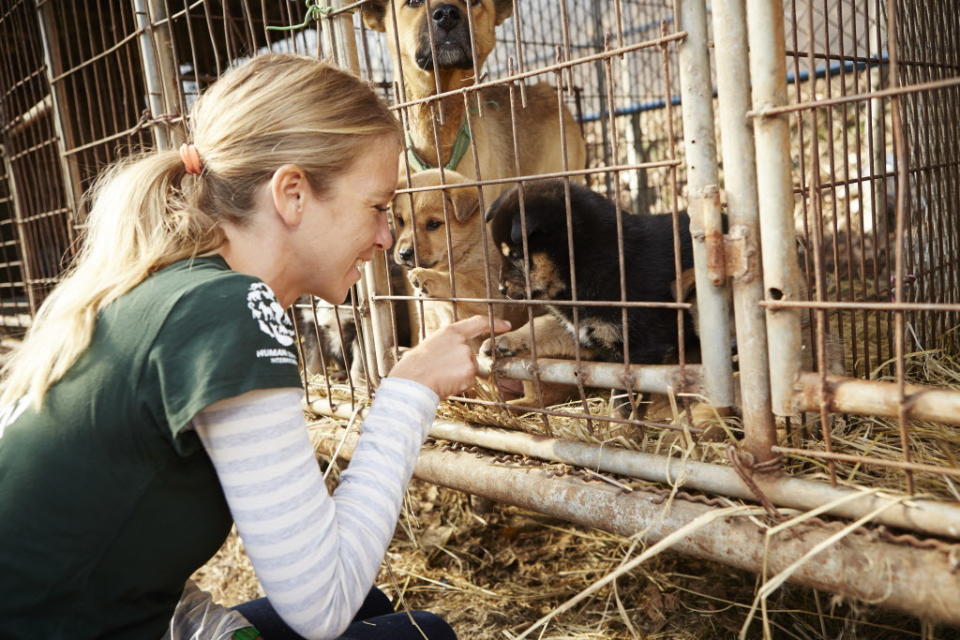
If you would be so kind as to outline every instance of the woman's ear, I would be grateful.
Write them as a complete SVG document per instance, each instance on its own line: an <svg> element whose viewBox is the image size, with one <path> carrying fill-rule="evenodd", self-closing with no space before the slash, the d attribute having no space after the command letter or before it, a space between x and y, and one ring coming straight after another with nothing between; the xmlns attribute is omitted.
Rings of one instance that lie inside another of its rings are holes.
<svg viewBox="0 0 960 640"><path fill-rule="evenodd" d="M298 165L286 164L278 168L274 173L271 179L270 187L275 209L278 215L287 227L298 227L302 220L304 203L309 187L305 172Z"/></svg>

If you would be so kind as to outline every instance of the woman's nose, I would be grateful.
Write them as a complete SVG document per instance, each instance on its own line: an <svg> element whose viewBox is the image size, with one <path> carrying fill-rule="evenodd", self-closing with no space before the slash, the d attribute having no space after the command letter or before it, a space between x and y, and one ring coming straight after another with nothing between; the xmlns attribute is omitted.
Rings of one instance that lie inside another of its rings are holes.
<svg viewBox="0 0 960 640"><path fill-rule="evenodd" d="M376 247L385 251L390 249L393 243L393 238L385 216L381 220L378 227L375 242Z"/></svg>

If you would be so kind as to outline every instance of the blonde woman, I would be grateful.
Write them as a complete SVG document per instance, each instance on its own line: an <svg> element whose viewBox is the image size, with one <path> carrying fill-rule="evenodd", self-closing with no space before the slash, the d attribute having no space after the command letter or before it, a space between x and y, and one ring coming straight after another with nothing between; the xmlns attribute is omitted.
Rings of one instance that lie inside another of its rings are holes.
<svg viewBox="0 0 960 640"><path fill-rule="evenodd" d="M411 350L381 383L353 459L332 498L325 489L304 425L292 328L282 312L304 293L339 303L359 276L357 263L392 245L385 212L394 190L401 139L395 119L369 88L350 75L316 60L292 55L264 55L229 71L198 100L191 113L192 142L178 151L153 152L113 167L97 184L83 245L66 278L45 303L25 341L5 366L0 421L0 638L40 638L455 638L445 621L425 612L390 614L389 600L371 586L394 529L403 493L439 399L472 385L476 367L467 342L485 332L486 320L475 317L453 325ZM229 610L217 606L187 580L218 548L235 521L267 598Z"/></svg>

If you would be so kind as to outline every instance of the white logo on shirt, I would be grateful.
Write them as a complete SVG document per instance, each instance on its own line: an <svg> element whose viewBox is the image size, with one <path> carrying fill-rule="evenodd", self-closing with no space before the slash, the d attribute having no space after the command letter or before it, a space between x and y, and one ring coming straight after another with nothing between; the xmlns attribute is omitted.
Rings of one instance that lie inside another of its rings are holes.
<svg viewBox="0 0 960 640"><path fill-rule="evenodd" d="M269 286L261 282L251 283L247 296L247 305L258 324L261 331L272 337L283 346L289 346L293 344L295 335L292 324L286 315Z"/></svg>
<svg viewBox="0 0 960 640"><path fill-rule="evenodd" d="M19 418L29 405L28 397L24 395L21 399L14 403L0 407L0 437L1 439L7 427Z"/></svg>

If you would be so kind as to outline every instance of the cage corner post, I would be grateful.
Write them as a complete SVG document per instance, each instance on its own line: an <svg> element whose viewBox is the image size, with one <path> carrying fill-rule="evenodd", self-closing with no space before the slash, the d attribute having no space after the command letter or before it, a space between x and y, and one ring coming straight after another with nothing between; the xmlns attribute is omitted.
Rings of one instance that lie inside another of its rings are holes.
<svg viewBox="0 0 960 640"><path fill-rule="evenodd" d="M695 269L699 330L703 367L703 385L710 404L716 407L732 407L734 402L731 349L730 313L726 282L723 272L723 234L718 185L717 151L715 137L705 0L677 0L675 7L678 28L687 34L679 45L679 59L684 146L688 178L688 203Z"/></svg>
<svg viewBox="0 0 960 640"><path fill-rule="evenodd" d="M160 0L132 0L135 21L139 34L138 39L145 84L147 93L146 100L150 112L151 130L156 148L163 150L174 148L185 141L185 123L172 126L164 119L177 115L179 100L179 76L173 56L173 43L165 3Z"/></svg>
<svg viewBox="0 0 960 640"><path fill-rule="evenodd" d="M777 442L771 403L767 337L764 311L760 304L764 297L759 236L759 214L757 197L755 143L752 129L746 114L750 109L750 78L745 62L748 58L747 30L745 0L726 0L713 6L713 27L718 95L718 108L723 168L723 186L726 197L729 224L727 265L732 282L739 368L740 401L744 428L744 447L753 455L756 462L764 462L775 457L771 449Z"/></svg>
<svg viewBox="0 0 960 640"><path fill-rule="evenodd" d="M774 300L794 301L803 299L801 274L796 256L796 231L793 217L794 203L791 173L790 140L788 117L785 113L767 114L766 110L787 105L785 36L782 0L747 0L747 16L753 128L755 141L761 251L765 297ZM776 415L791 416L797 413L793 389L799 380L801 357L800 311L792 308L767 308L766 317L772 409Z"/></svg>

